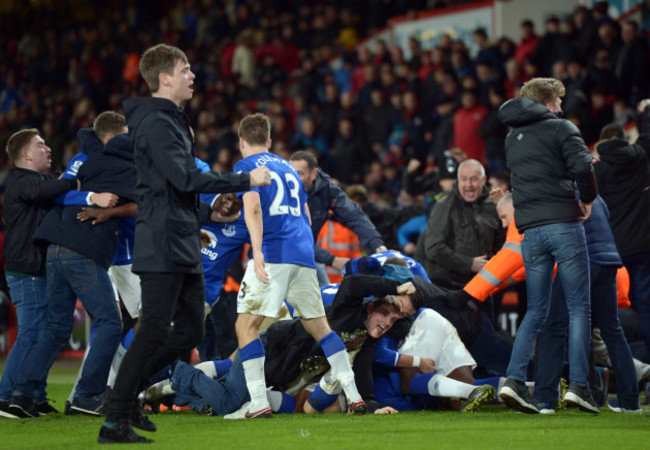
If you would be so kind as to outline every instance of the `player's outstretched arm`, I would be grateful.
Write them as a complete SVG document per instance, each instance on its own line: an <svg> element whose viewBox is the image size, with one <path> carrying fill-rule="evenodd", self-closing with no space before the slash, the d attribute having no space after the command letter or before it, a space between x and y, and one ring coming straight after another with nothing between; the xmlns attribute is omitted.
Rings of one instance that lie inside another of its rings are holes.
<svg viewBox="0 0 650 450"><path fill-rule="evenodd" d="M77 219L81 221L93 220L91 225L97 225L105 222L114 217L130 217L137 216L137 212L138 210L136 202L130 202L120 206L105 208L98 208L86 207L82 208L82 211L77 214Z"/></svg>

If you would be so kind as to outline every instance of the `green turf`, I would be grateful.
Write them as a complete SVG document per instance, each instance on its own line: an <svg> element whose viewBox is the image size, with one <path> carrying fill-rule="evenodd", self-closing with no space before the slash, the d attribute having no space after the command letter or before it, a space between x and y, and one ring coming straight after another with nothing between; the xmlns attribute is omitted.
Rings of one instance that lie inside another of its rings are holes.
<svg viewBox="0 0 650 450"><path fill-rule="evenodd" d="M499 406L488 406L478 413L465 415L453 412L424 412L402 413L391 416L375 416L352 417L341 414L323 416L277 415L270 420L226 421L219 417L202 416L191 412L166 412L151 417L160 429L154 433L142 433L154 439L156 448L213 450L246 448L255 449L382 449L387 448L405 450L416 448L501 448L592 449L605 448L613 450L650 448L650 420L648 407L643 415L614 414L605 408L598 417L575 410L562 411L550 416L518 414ZM60 414L31 420L13 420L0 418L0 449L27 449L48 448L83 449L96 446L97 434L103 419L84 416L67 416ZM49 396L57 401L52 405L62 410L76 372L75 364L59 360L55 365L49 377Z"/></svg>

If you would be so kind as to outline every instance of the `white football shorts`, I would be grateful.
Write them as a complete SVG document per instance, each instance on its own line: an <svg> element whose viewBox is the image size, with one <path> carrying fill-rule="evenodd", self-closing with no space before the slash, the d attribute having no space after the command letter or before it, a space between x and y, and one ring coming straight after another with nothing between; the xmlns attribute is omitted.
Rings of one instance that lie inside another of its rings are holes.
<svg viewBox="0 0 650 450"><path fill-rule="evenodd" d="M285 299L295 310L294 315L305 319L322 318L325 314L317 278L316 269L294 264L281 264L265 263L265 269L269 276L269 283L265 284L260 281L255 273L253 260L250 260L241 284L237 299L237 312L277 318Z"/></svg>

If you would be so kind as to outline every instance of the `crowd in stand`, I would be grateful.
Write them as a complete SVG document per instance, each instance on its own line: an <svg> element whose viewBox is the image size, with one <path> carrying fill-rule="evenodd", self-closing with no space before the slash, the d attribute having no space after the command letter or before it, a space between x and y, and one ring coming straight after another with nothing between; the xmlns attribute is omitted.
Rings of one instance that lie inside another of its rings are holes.
<svg viewBox="0 0 650 450"><path fill-rule="evenodd" d="M357 46L361 39L384 26L389 17L428 7L445 7L457 1L373 2L365 15L366 2L222 2L218 4L189 0L152 12L144 7L118 2L119 8L106 9L96 5L87 11L93 25L49 29L45 34L7 27L1 36L5 50L0 57L0 141L22 128L37 128L52 151L52 172L60 172L77 153L77 130L90 126L101 111L121 111L124 99L149 95L138 69L142 52L159 41L185 49L195 77L187 109L197 155L215 171L230 172L241 157L240 120L254 112L263 112L271 119L271 152L295 163L296 154L314 174L311 181L329 187L330 179L344 187L352 185L347 194L366 212L382 236L370 251L399 250L421 262L434 285L448 289L449 321L461 332L462 327L499 339L483 313L475 314L475 296L461 289L479 275L492 282L482 269L501 248L512 214L507 221L494 204L510 189L504 144L508 129L499 114L503 102L520 96L520 89L532 78L552 77L560 81L553 89L562 94L563 113L580 131L587 145L597 145L601 139L624 138L615 133L604 137L601 130L613 123L624 129L648 113L650 49L637 21L613 21L602 1L592 9L579 7L569 16L546 18L544 31L536 30L531 20L522 20L520 41L490 36L479 27L472 34L478 51L474 55L465 43L445 35L434 49L424 49L416 39L410 39L408 60L401 48L379 40L373 47ZM474 334L464 343L474 359L489 372L504 376L512 345L505 340L504 361L478 360L483 354L481 334ZM490 198L490 187L503 183L500 196ZM312 188L298 171L311 201ZM585 150L585 166L591 170L591 158ZM468 216L477 223L474 229L466 225ZM527 352L521 362L522 372L528 364ZM413 294L401 284L396 292ZM587 204L596 198L595 183ZM340 269L334 257L326 264ZM498 390L504 380L492 382ZM413 232L398 228L406 223ZM338 56L341 64L330 64ZM472 389L464 397L471 399Z"/></svg>
<svg viewBox="0 0 650 450"><path fill-rule="evenodd" d="M563 110L579 126L588 144L595 143L600 128L614 119L625 126L637 101L647 94L648 47L635 21L614 22L600 6L591 10L581 7L568 17L548 17L545 30L536 30L529 20L522 21L520 42L488 35L479 28L473 33L479 52L472 57L465 43L444 36L435 48L424 51L414 38L410 44L410 59L406 60L402 49L379 41L373 48L355 47L361 38L385 25L388 17L450 2L375 2L362 14L363 2L320 3L280 2L262 7L262 2L227 2L209 6L197 1L188 1L152 12L143 6L127 5L109 9L99 6L90 12L93 22L77 27L50 24L43 16L48 32L14 26L6 16L2 34L0 114L3 143L12 130L34 126L42 130L53 151L55 170L61 170L78 150L74 138L77 129L90 124L99 111L120 109L121 100L144 93L144 85L136 75L140 53L154 42L166 42L186 48L196 74L196 95L188 106L200 156L218 169L230 170L237 154L235 132L241 115L254 109L266 112L273 118L274 152L285 156L293 150L309 149L317 154L322 167L342 183L364 183L379 198L395 203L401 186L400 175L410 157L440 165L445 149L455 147L487 164L488 172L503 169L503 125L493 118L500 103L515 96L523 82L533 76L553 76L564 81L567 89ZM333 71L328 62L340 54L343 64ZM372 165L378 160L382 171Z"/></svg>

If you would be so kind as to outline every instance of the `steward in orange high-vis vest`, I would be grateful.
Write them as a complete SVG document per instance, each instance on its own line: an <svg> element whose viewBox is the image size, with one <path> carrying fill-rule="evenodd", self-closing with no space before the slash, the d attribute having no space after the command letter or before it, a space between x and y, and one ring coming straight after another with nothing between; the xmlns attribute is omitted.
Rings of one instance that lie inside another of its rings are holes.
<svg viewBox="0 0 650 450"><path fill-rule="evenodd" d="M505 243L499 252L493 256L480 272L464 287L464 291L475 299L482 302L502 289L525 280L525 273L521 248L521 242L523 235L518 232L513 220L510 220ZM617 287L617 302L619 308L626 308L630 306L629 296L629 275L624 267L619 267L616 277Z"/></svg>

